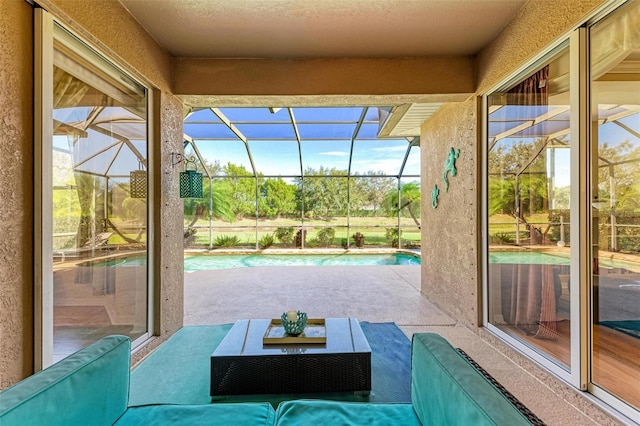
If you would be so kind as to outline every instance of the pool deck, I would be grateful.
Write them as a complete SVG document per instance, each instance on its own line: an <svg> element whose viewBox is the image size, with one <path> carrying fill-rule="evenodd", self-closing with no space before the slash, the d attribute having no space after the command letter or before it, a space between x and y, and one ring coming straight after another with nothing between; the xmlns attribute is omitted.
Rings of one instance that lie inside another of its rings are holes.
<svg viewBox="0 0 640 426"><path fill-rule="evenodd" d="M420 266L393 265L389 266L320 266L258 267L185 273L185 288L184 325L199 325L232 323L241 318L277 318L284 311L291 309L306 311L310 317L355 317L361 321L378 322L395 322L409 338L416 332L435 332L446 338L455 346L464 350L544 421L549 425L600 425L619 424L587 400L576 396L576 392L554 379L550 381L547 374L514 356L508 350L501 352L503 345L492 346L482 338L440 310L420 292Z"/></svg>

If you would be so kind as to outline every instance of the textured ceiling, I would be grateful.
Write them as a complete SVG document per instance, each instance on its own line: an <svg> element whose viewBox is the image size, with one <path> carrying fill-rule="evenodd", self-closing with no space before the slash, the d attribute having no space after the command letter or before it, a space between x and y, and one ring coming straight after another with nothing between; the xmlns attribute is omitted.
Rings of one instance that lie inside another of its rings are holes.
<svg viewBox="0 0 640 426"><path fill-rule="evenodd" d="M119 0L150 34L174 57L223 58L398 57L407 56L464 56L477 54L510 20L527 0L273 0Z"/></svg>

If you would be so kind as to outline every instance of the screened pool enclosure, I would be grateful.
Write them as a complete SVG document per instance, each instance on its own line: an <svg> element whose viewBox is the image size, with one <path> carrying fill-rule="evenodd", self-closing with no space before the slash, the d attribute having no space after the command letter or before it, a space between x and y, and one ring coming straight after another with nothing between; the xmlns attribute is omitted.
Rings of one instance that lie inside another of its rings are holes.
<svg viewBox="0 0 640 426"><path fill-rule="evenodd" d="M415 248L420 247L420 160L418 128L415 135L398 137L378 137L391 109L374 107L265 108L206 108L194 110L184 120L184 157L190 160L183 165L187 169L196 169L203 174L203 198L185 198L185 247L200 248L234 248L261 249L271 247L319 248L324 247L344 248L365 247Z"/></svg>

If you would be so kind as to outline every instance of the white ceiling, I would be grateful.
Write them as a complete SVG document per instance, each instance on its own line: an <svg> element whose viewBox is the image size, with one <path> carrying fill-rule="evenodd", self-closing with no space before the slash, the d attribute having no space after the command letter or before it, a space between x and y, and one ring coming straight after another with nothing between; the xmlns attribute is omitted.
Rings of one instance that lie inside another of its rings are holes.
<svg viewBox="0 0 640 426"><path fill-rule="evenodd" d="M222 58L268 58L377 57L430 56L461 56L474 55L496 36L527 0L119 0L141 24L173 57Z"/></svg>

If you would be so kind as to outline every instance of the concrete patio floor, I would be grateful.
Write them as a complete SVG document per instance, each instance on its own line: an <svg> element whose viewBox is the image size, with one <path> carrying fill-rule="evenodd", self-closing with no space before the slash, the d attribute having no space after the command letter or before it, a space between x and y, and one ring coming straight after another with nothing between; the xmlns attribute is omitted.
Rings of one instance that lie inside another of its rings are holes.
<svg viewBox="0 0 640 426"><path fill-rule="evenodd" d="M522 362L522 357L502 345L492 346L482 338L441 311L420 293L420 266L290 266L286 267L261 267L193 272L185 274L185 288L184 325L199 325L232 323L241 318L277 318L284 310L297 309L307 312L310 317L354 317L361 321L378 322L395 322L410 339L415 332L435 332L449 340L453 346L461 348L472 357L548 425L596 425L621 424L585 399L578 396L576 392L528 362Z"/></svg>

